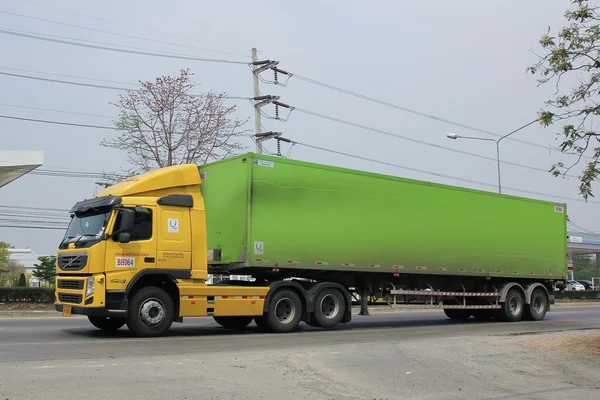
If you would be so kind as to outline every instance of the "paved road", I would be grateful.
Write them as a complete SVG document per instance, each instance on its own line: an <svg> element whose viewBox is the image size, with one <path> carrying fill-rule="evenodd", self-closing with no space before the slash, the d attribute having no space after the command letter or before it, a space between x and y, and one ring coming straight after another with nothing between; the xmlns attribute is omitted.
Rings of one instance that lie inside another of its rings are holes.
<svg viewBox="0 0 600 400"><path fill-rule="evenodd" d="M244 332L232 332L220 327L210 318L189 318L182 324L173 324L169 336L161 338L134 338L125 327L114 336L107 336L93 327L85 318L0 319L0 362L136 356L141 355L182 354L189 352L210 353L224 350L298 347L311 346L317 341L321 343L368 343L453 336L500 335L532 332L600 328L600 306L577 307L553 308L544 321L514 323L480 322L473 320L466 322L458 322L447 319L441 311L379 313L368 316L353 315L353 323L340 325L337 329L328 331L301 324L299 332L287 334L267 334L259 332L253 324Z"/></svg>
<svg viewBox="0 0 600 400"><path fill-rule="evenodd" d="M131 337L125 327L110 338L94 328L83 318L40 318L0 319L0 396L1 400L86 398L86 400L129 399L371 399L594 399L600 398L600 372L595 359L528 349L517 343L524 333L538 333L531 337L545 344L557 339L542 332L567 331L567 340L576 334L590 334L589 329L600 329L600 306L555 307L545 321L512 323L453 322L438 311L390 313L380 313L365 317L353 316L354 321L335 330L326 331L302 325L299 332L288 334L267 334L258 332L253 326L241 333L229 333L208 318L189 319L183 324L175 324L169 337L145 339Z"/></svg>

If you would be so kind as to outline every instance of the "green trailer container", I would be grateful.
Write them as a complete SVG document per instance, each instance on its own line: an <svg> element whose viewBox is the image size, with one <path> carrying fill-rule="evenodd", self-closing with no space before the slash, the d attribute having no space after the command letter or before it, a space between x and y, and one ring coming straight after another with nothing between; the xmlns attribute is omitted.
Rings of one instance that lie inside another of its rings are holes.
<svg viewBox="0 0 600 400"><path fill-rule="evenodd" d="M205 200L209 249L221 249L221 258L211 265L229 266L231 270L257 267L302 270L326 270L412 274L424 274L521 279L564 279L567 273L566 208L563 204L463 188L250 153L199 167L202 178L201 190Z"/></svg>

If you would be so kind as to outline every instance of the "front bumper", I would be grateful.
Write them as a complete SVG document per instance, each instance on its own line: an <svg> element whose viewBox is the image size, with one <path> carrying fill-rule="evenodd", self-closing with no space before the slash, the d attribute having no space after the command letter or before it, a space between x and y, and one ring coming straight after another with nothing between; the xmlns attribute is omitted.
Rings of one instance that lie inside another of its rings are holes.
<svg viewBox="0 0 600 400"><path fill-rule="evenodd" d="M111 310L104 307L89 307L71 306L71 313L74 315L99 316L100 317L126 317L126 310ZM62 313L63 312L64 304L55 304L55 310Z"/></svg>

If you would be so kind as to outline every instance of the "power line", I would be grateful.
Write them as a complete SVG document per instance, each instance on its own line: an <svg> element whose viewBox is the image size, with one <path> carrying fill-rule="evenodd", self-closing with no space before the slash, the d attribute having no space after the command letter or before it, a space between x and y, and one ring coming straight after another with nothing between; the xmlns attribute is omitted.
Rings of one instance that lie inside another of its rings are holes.
<svg viewBox="0 0 600 400"><path fill-rule="evenodd" d="M435 148L449 151L482 159L489 160L496 162L495 158L473 153L466 151L424 141L397 134L387 131L356 123L338 118L308 110L290 106L291 111L296 111L320 118L343 124L361 129L370 131L392 137L424 145ZM500 160L504 164L548 173L548 170L541 168L513 162ZM575 178L577 177L573 175L564 175L568 177Z"/></svg>
<svg viewBox="0 0 600 400"><path fill-rule="evenodd" d="M96 129L115 130L119 130L118 128L114 127L86 124L73 123L56 121L37 119L28 118L12 116L4 115L0 115L0 118L10 119L17 120L32 122L51 124L71 126L78 127L92 128Z"/></svg>
<svg viewBox="0 0 600 400"><path fill-rule="evenodd" d="M0 203L0 208L17 209L27 210L46 211L54 211L65 212L69 212L69 210L67 209L46 208L40 207L16 206L14 205L1 205Z"/></svg>
<svg viewBox="0 0 600 400"><path fill-rule="evenodd" d="M35 107L21 105L9 104L0 103L0 106L7 107L33 110L60 113L76 115L95 117L103 118L108 119L114 119L114 117L107 116L103 115L86 113L70 111L62 110L51 109Z"/></svg>
<svg viewBox="0 0 600 400"><path fill-rule="evenodd" d="M11 35L26 38L68 45L96 49L101 50L132 54L142 55L155 57L176 59L207 62L235 64L247 65L249 63L245 61L240 61L217 59L194 57L195 56L158 53L147 51L149 49L135 50L131 50L119 49L114 47L100 46L89 44L75 42L68 40L53 39L53 38L41 36L37 33L21 32L12 30L0 29L1 34ZM109 46L114 44L105 44Z"/></svg>
<svg viewBox="0 0 600 400"><path fill-rule="evenodd" d="M7 223L4 223L1 219L0 221L0 228L22 229L33 229L54 230L65 230L69 227L66 225L63 227L57 227L59 226L53 227L49 226L33 225L19 225Z"/></svg>
<svg viewBox="0 0 600 400"><path fill-rule="evenodd" d="M66 26L91 31L113 35L121 37L133 38L133 39L175 46L186 48L199 50L223 54L245 57L249 55L243 55L227 52L209 49L192 46L152 39L136 36L124 34L98 29L77 25L41 18L31 16L7 11L0 10L0 13L7 14L24 18L36 20L54 24Z"/></svg>
<svg viewBox="0 0 600 400"><path fill-rule="evenodd" d="M156 31L145 28L113 21L82 13L75 12L71 10L68 10L44 4L39 3L29 0L21 0L31 4L72 14L112 24L129 28L136 29L144 31L151 33L169 36L181 39L189 40L197 42L230 49L237 50L239 49L231 46L203 41L196 38L189 37L176 35L159 31ZM247 55L239 55L245 57L251 57Z"/></svg>
<svg viewBox="0 0 600 400"><path fill-rule="evenodd" d="M501 137L504 135L451 120L405 107L352 91L296 74L289 73L290 77L294 77L300 80L326 88L368 101L381 105L423 117L440 122L466 129L486 134L497 137ZM516 142L565 154L561 150L550 146L546 146L531 142L526 141L516 138L507 138L507 140L511 140Z"/></svg>
<svg viewBox="0 0 600 400"><path fill-rule="evenodd" d="M113 83L118 84L131 85L135 86L137 84L134 84L127 82L108 80L93 78L77 76L66 74L62 74L47 72L37 71L33 70L16 68L6 67L0 67L0 69L8 70L13 71L33 73L47 75L63 77L79 79L102 82Z"/></svg>
<svg viewBox="0 0 600 400"><path fill-rule="evenodd" d="M326 119L362 129L367 130L405 140L433 147L475 157L493 161L497 161L494 158L457 149L455 149L403 136L386 131L343 120L337 118L298 108L291 107L292 110L296 110L310 115ZM1 118L33 122L89 128L109 130L122 130L120 128L98 125L84 124L38 119L20 117L4 115L0 115ZM539 171L547 173L547 170L523 164L506 161L501 161L501 163L527 169ZM576 177L572 175L564 175L568 177Z"/></svg>
<svg viewBox="0 0 600 400"><path fill-rule="evenodd" d="M387 162L343 152L335 150L293 141L293 144L331 153L380 164L408 170L438 177L440 177L491 187L496 187L496 185L484 182L448 175L433 172L414 168L402 165ZM533 191L509 187L505 188L517 192L541 196L588 203L593 204L600 204L600 201L587 201L583 199L568 197Z"/></svg>
<svg viewBox="0 0 600 400"><path fill-rule="evenodd" d="M9 73L0 71L0 75L43 81L55 83L64 84L94 88L113 90L124 91L135 91L139 89L100 85L77 82L38 77L27 75ZM250 100L249 97L234 96L224 95L223 98L234 100ZM202 93L200 94L189 94L189 96L194 97L204 97L208 96L208 93ZM91 78L75 77L81 79L89 79Z"/></svg>
<svg viewBox="0 0 600 400"><path fill-rule="evenodd" d="M49 82L79 86L112 90L125 91L133 91L136 89L130 88L116 87L112 86L102 85L97 85L93 84L76 82L61 80L39 77L4 72L0 72L0 75L22 78Z"/></svg>

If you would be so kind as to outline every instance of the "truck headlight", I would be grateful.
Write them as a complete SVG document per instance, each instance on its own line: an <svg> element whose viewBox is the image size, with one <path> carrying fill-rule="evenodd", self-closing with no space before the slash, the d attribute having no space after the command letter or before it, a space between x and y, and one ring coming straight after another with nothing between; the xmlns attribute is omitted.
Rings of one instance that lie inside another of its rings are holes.
<svg viewBox="0 0 600 400"><path fill-rule="evenodd" d="M91 295L94 294L94 278L93 276L89 276L87 280L86 293L86 297Z"/></svg>

